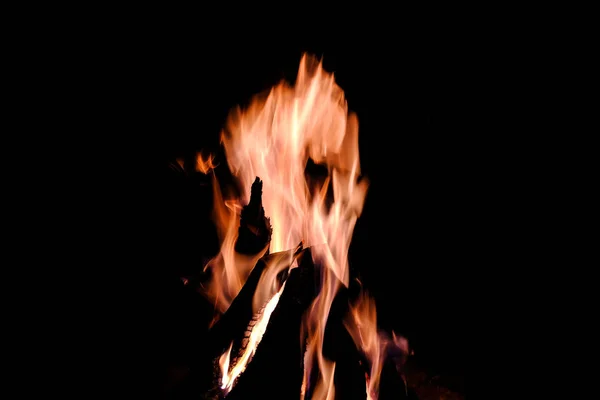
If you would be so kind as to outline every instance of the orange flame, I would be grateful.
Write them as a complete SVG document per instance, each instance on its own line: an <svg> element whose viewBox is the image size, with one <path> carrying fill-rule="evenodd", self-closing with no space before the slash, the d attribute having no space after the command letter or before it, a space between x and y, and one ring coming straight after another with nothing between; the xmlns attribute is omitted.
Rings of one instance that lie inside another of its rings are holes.
<svg viewBox="0 0 600 400"><path fill-rule="evenodd" d="M333 380L335 364L322 356L322 349L325 326L333 298L342 284L349 285L348 250L356 221L362 211L368 185L365 179L359 181L360 171L358 140L358 120L354 114L349 113L343 90L335 83L333 75L324 71L320 62L314 58L304 55L301 60L296 83L292 86L284 82L271 89L267 97L256 97L245 111L239 108L231 112L221 138L230 169L237 178L243 191L239 202L230 202L224 207L220 191L215 183L215 215L222 245L220 253L209 265L213 270L213 280L206 288L208 295L223 313L241 288L257 258L242 257L234 251L240 204L248 204L252 184L257 176L263 181L263 207L272 224L272 235L269 250L275 252L293 249L301 242L310 247L314 262L323 267L321 291L305 315L302 335L307 337L303 394L310 383L313 400L334 398ZM279 297L275 277L280 270L290 265L289 257L287 262L273 261L261 278L253 302L255 311L267 301L275 307ZM306 181L305 171L309 158L317 164L325 166L330 174L321 182ZM243 371L245 365L229 367L230 350L222 356L223 386L230 389L237 375L228 371ZM307 378L313 365L317 365L319 381L309 383ZM261 330L255 328L252 332L258 338L253 342L257 346L262 336ZM246 346L247 351L255 351L257 347ZM262 315L266 327L269 315ZM238 362L251 359L242 355ZM333 203L329 196L333 191Z"/></svg>
<svg viewBox="0 0 600 400"><path fill-rule="evenodd" d="M352 337L358 349L364 354L370 365L370 370L367 376L367 400L377 400L379 393L379 389L380 377L384 361L391 348L394 347L402 353L408 356L408 342L404 337L398 336L392 331L393 336L391 340L385 333L379 331L377 327L377 317L375 301L363 290L356 302L351 307L349 317L343 322Z"/></svg>
<svg viewBox="0 0 600 400"><path fill-rule="evenodd" d="M201 153L197 153L196 162L196 170L204 174L206 174L217 166L213 164L214 158L213 154L209 154L205 159Z"/></svg>

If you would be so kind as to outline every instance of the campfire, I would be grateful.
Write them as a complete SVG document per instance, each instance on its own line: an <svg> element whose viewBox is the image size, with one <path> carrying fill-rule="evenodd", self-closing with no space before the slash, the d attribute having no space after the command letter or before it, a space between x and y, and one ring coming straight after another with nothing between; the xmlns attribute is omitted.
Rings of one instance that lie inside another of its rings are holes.
<svg viewBox="0 0 600 400"><path fill-rule="evenodd" d="M367 193L368 180L360 174L357 116L349 111L343 91L318 60L305 54L301 59L296 84L280 83L267 93L255 97L247 107L232 110L221 135L227 167L235 178L235 187L227 187L214 172L221 162L213 155L198 155L197 170L212 179L214 202L213 217L221 245L219 253L204 268L210 279L199 286L199 290L215 305L215 316L211 324L201 371L211 371L198 378L199 396L206 399L244 399L257 398L322 400L403 398L406 389L400 370L410 350L404 338L378 330L375 303L358 279L350 274L348 253L355 225L360 216Z"/></svg>

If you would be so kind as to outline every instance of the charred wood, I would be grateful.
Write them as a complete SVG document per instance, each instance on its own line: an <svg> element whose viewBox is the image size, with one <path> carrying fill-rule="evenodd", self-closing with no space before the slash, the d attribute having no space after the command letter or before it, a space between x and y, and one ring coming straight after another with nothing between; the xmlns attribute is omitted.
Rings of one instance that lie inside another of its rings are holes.
<svg viewBox="0 0 600 400"><path fill-rule="evenodd" d="M265 217L265 212L262 203L262 190L263 184L261 180L257 177L251 187L251 195L249 203L242 209L240 224L238 231L238 237L235 248L238 253L251 255L259 253L271 240L272 229L269 218Z"/></svg>

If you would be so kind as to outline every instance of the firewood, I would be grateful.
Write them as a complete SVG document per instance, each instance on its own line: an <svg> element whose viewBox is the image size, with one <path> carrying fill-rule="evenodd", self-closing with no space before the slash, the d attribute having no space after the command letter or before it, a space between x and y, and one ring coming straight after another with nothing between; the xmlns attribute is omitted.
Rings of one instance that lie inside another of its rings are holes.
<svg viewBox="0 0 600 400"><path fill-rule="evenodd" d="M298 398L302 382L303 366L303 356L300 333L303 314L317 295L318 270L312 263L310 250L306 250L302 255L302 259L299 267L292 270L286 282L286 286L270 319L265 333L259 345L252 361L246 368L227 397L228 400L236 400L257 397L264 399L287 399Z"/></svg>

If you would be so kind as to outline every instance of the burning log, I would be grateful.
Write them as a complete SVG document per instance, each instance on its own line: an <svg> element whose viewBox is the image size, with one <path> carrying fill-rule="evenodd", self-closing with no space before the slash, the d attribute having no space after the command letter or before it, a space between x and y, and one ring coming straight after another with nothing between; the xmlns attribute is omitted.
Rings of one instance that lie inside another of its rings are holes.
<svg viewBox="0 0 600 400"><path fill-rule="evenodd" d="M198 377L191 379L197 379L198 391L210 394L206 399L217 398L222 394L220 388L217 394L213 393L218 386L217 382L221 379L220 372L215 367L215 361L227 350L231 343L235 342L235 352L242 347L241 343L246 334L248 327L256 317L252 305L252 300L261 276L271 261L276 258L291 257L291 252L283 252L266 256L260 259L250 274L245 284L228 309L208 332L208 336L204 345L205 350L193 369L198 372Z"/></svg>
<svg viewBox="0 0 600 400"><path fill-rule="evenodd" d="M290 273L276 308L271 315L266 331L257 349L256 354L226 399L247 399L257 394L264 399L276 399L299 398L299 393L302 382L303 367L302 362L303 357L300 334L301 330L302 316L316 295L317 291L315 276L317 272L312 264L310 257L310 251L304 251L299 268L293 269Z"/></svg>
<svg viewBox="0 0 600 400"><path fill-rule="evenodd" d="M278 303L271 315L267 328L254 356L229 393L227 399L247 399L258 393L262 399L276 399L299 398L303 372L303 343L305 339L300 336L303 315L318 294L321 275L320 267L313 264L310 249L305 249L299 255L301 259L299 267L291 270ZM256 289L257 275L263 272L269 258L283 253L278 253L261 260L251 275L242 291L227 312L211 332L213 351L211 382L205 382L205 399L220 399L225 396L220 387L222 377L218 360L222 353L228 351L229 343L233 342L232 354L243 351L251 331L260 315L251 316L251 303L249 294ZM335 380L339 389L336 398L364 400L366 398L364 373L359 364L359 355L350 336L343 326L342 317L348 304L346 291L342 291L334 303L330 322L327 329L325 354L339 365L336 369ZM250 321L242 332L241 321Z"/></svg>
<svg viewBox="0 0 600 400"><path fill-rule="evenodd" d="M221 374L219 359L232 346L231 355L244 351L247 340L263 310L255 315L252 310L252 299L260 278L272 260L278 257L290 257L290 252L277 253L263 257L254 268L244 287L225 314L213 327L205 344L206 352L202 365L197 366L192 389L189 394L195 398L201 393L204 400L236 400L252 398L257 396L263 399L299 399L304 366L303 342L305 338L300 337L302 317L319 292L321 267L313 265L310 248L298 253L300 267L292 269L288 276L279 275L280 285L285 281L285 286L278 303L270 318L267 328L254 356L227 395L221 388ZM367 400L365 375L369 372L368 360L360 353L343 323L343 318L348 313L349 300L358 288L352 285L348 288L342 288L333 302L327 325L323 354L336 363L334 382L336 389L336 399ZM394 357L402 357L403 353L389 355L382 368L379 400L407 398L406 383L396 368ZM311 399L309 391L306 398Z"/></svg>

